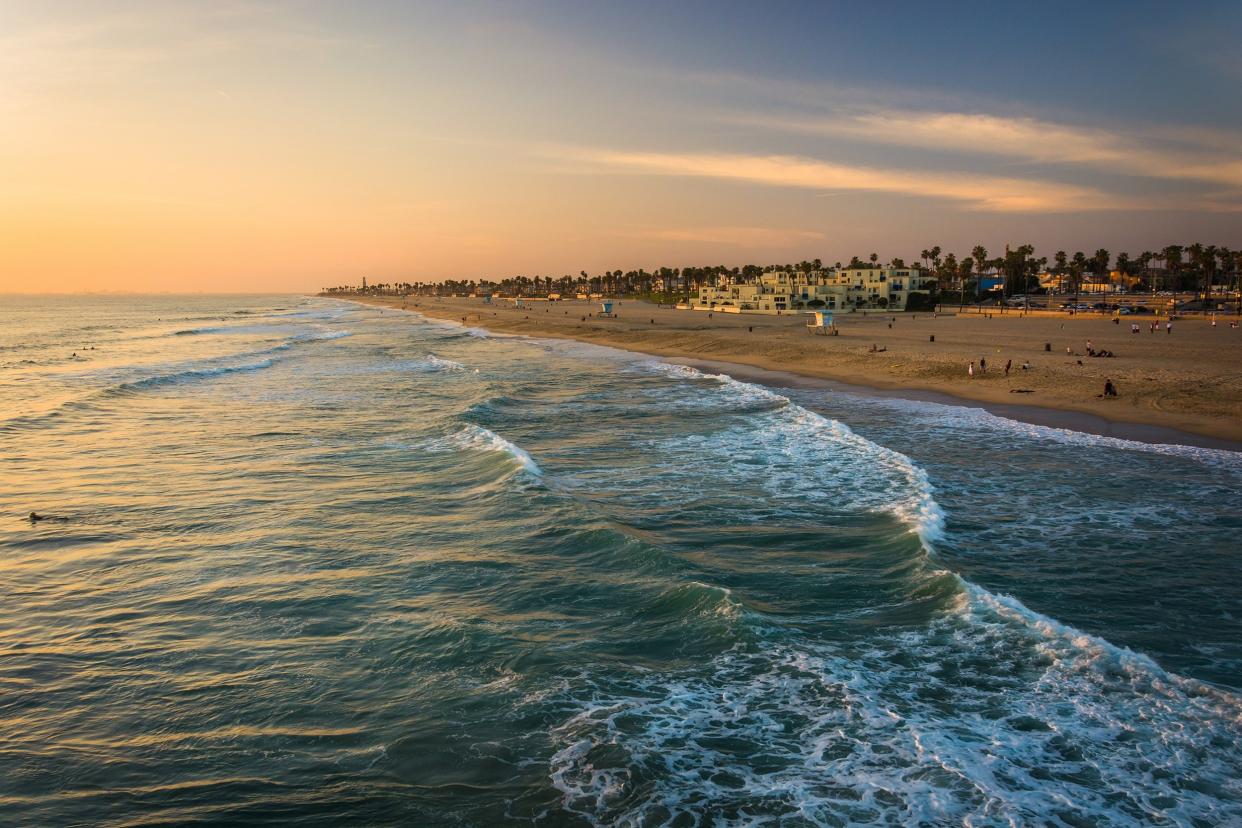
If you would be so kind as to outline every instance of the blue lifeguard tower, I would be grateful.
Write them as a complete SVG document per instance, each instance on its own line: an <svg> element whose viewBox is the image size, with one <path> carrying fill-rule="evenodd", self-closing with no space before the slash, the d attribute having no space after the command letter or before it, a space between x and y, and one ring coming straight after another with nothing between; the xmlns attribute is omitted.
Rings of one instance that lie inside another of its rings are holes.
<svg viewBox="0 0 1242 828"><path fill-rule="evenodd" d="M834 325L831 311L814 311L809 314L814 318L806 324L809 332L815 335L837 335L838 333Z"/></svg>
<svg viewBox="0 0 1242 828"><path fill-rule="evenodd" d="M612 300L603 300L600 304L600 316L610 317L613 316L613 304Z"/></svg>

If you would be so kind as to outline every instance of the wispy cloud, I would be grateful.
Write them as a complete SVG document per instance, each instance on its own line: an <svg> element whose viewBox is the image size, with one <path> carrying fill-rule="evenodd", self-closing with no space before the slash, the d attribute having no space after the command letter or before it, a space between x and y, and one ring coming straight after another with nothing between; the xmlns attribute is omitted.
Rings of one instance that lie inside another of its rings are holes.
<svg viewBox="0 0 1242 828"><path fill-rule="evenodd" d="M260 3L249 0L224 0L211 4L173 3L117 9L107 13L74 16L57 9L13 21L0 32L0 70L16 82L45 84L50 81L75 82L113 80L193 57L218 57L252 48L309 54L325 50L364 45L306 21L289 2Z"/></svg>
<svg viewBox="0 0 1242 828"><path fill-rule="evenodd" d="M981 211L1041 213L1130 208L1134 206L1110 194L1088 187L1054 182L951 173L940 173L855 166L796 156L701 153L668 153L576 148L560 151L560 155L601 169L658 175L700 177L740 181L764 185L822 190L878 192L946 199Z"/></svg>
<svg viewBox="0 0 1242 828"><path fill-rule="evenodd" d="M1205 144L1173 149L1145 144L1138 135L1123 136L1106 130L1085 128L1026 117L1007 117L976 113L883 110L809 119L755 116L729 117L731 121L772 129L853 139L869 143L937 150L957 153L1001 156L1029 163L1082 165L1137 176L1200 181L1223 186L1242 186L1242 158L1221 153L1221 147Z"/></svg>

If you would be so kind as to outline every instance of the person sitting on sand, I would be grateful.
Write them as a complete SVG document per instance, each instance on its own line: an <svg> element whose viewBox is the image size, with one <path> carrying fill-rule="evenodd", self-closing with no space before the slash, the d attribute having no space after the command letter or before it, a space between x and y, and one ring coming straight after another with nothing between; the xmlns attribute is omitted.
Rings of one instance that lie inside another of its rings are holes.
<svg viewBox="0 0 1242 828"><path fill-rule="evenodd" d="M1118 395L1116 388L1111 379L1106 379L1104 388L1103 397L1117 397Z"/></svg>
<svg viewBox="0 0 1242 828"><path fill-rule="evenodd" d="M1021 366L1022 370L1031 370L1032 366L1028 359Z"/></svg>

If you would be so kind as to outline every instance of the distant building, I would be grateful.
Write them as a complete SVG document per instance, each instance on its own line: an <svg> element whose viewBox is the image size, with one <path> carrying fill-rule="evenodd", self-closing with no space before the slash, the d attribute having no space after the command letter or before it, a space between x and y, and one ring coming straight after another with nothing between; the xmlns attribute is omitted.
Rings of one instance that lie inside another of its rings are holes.
<svg viewBox="0 0 1242 828"><path fill-rule="evenodd" d="M774 314L817 308L842 311L865 309L881 309L904 310L911 292L927 290L936 279L925 275L919 268L874 267L794 273L779 271L764 273L754 278L734 276L724 278L714 285L700 288L697 298L697 307Z"/></svg>

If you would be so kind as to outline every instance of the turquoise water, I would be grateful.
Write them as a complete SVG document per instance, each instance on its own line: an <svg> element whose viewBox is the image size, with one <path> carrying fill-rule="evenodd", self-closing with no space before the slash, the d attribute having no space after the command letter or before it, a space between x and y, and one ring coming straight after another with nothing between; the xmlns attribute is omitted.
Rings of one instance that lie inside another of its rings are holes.
<svg viewBox="0 0 1242 828"><path fill-rule="evenodd" d="M1220 825L1242 821L1242 549L1238 542L1242 455L1205 449L1145 445L1014 423L978 410L820 390L769 388L596 346L493 335L400 312L299 297L8 299L0 310L0 823L28 825L848 825ZM31 509L56 518L27 522Z"/></svg>

